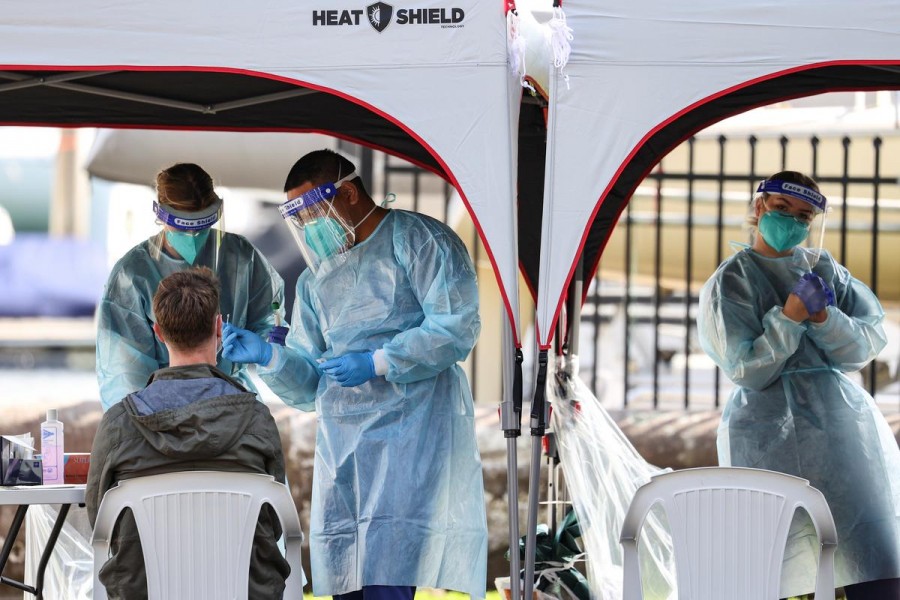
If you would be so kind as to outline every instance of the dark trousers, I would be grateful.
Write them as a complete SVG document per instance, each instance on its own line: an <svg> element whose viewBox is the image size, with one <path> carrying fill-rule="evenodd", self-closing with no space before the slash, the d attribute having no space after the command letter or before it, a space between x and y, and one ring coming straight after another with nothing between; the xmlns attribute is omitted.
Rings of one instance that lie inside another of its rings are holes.
<svg viewBox="0 0 900 600"><path fill-rule="evenodd" d="M333 596L333 600L413 600L415 595L416 587L396 586L364 586L363 589L344 594L337 594Z"/></svg>
<svg viewBox="0 0 900 600"><path fill-rule="evenodd" d="M844 590L848 600L900 600L900 578L886 579L867 582L845 586Z"/></svg>

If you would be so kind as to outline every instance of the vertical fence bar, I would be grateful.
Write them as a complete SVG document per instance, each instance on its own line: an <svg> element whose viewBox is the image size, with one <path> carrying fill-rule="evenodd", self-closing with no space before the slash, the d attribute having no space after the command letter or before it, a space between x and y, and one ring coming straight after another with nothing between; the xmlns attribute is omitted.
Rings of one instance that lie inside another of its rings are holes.
<svg viewBox="0 0 900 600"><path fill-rule="evenodd" d="M878 291L878 272L879 254L878 249L880 218L879 200L880 196L880 170L881 148L883 141L880 136L873 139L874 161L873 185L872 194L872 201L871 264L871 290L877 297ZM869 393L874 397L877 385L877 361L873 360L869 363L868 381Z"/></svg>
<svg viewBox="0 0 900 600"><path fill-rule="evenodd" d="M684 321L684 327L685 335L683 347L684 361L684 407L687 411L690 407L690 357L691 353L690 344L691 335L692 277L693 245L693 219L695 170L695 138L691 137L688 141L688 164L686 238L685 278Z"/></svg>
<svg viewBox="0 0 900 600"><path fill-rule="evenodd" d="M659 344L660 311L662 287L660 282L662 274L662 231L663 221L662 217L663 207L662 180L663 171L661 163L657 170L659 177L656 182L656 194L655 205L656 209L655 226L654 268L653 325L653 381L652 385L653 391L653 408L658 410L659 394L659 364L661 356Z"/></svg>
<svg viewBox="0 0 900 600"><path fill-rule="evenodd" d="M784 135L779 138L779 142L781 153L781 165L780 170L787 170L787 159L789 139Z"/></svg>
<svg viewBox="0 0 900 600"><path fill-rule="evenodd" d="M818 182L818 154L820 139L815 135L810 137L811 155L811 177Z"/></svg>
<svg viewBox="0 0 900 600"><path fill-rule="evenodd" d="M600 364L600 355L601 347L600 343L601 335L600 329L601 325L600 311L601 305L601 283L600 270L598 267L594 280L594 287L593 302L594 312L591 318L592 320L594 338L593 343L593 365L591 383L595 396L598 389L599 380L598 377L598 367Z"/></svg>
<svg viewBox="0 0 900 600"><path fill-rule="evenodd" d="M846 136L841 139L843 153L842 158L842 173L841 177L842 199L841 231L840 235L841 245L840 263L846 265L848 244L847 236L848 222L848 204L849 182L849 159L851 139Z"/></svg>
<svg viewBox="0 0 900 600"><path fill-rule="evenodd" d="M444 193L443 212L443 216L442 221L446 224L449 218L449 208L453 193L454 189L450 184L445 181L443 185Z"/></svg>
<svg viewBox="0 0 900 600"><path fill-rule="evenodd" d="M626 234L624 258L625 279L624 302L624 334L622 342L623 344L623 388L624 392L623 405L627 409L629 402L628 395L630 387L629 366L630 359L629 344L631 324L630 314L631 292L632 238L632 227L633 223L632 214L632 197L629 201L626 211Z"/></svg>
<svg viewBox="0 0 900 600"><path fill-rule="evenodd" d="M749 175L748 179L750 196L752 198L755 193L756 186L759 178L756 171L756 155L758 138L754 135L749 135L748 142L750 149Z"/></svg>
<svg viewBox="0 0 900 600"><path fill-rule="evenodd" d="M473 395L473 401L477 401L477 389L478 373L477 369L478 359L478 344L476 343L471 352L471 380L470 385ZM477 228L473 227L472 250L472 255L473 264L477 272L480 255L480 239Z"/></svg>
<svg viewBox="0 0 900 600"><path fill-rule="evenodd" d="M717 232L716 237L716 268L722 261L723 256L724 203L725 189L725 163L727 137L721 134L717 139L719 147L719 153L718 172L716 177L717 183L717 205L716 228ZM714 368L714 404L715 408L719 408L720 404L720 386L721 370L718 368Z"/></svg>
<svg viewBox="0 0 900 600"><path fill-rule="evenodd" d="M383 154L382 179L382 196L386 197L388 193L390 183L389 180L391 175L392 169L390 164L391 156L387 154Z"/></svg>

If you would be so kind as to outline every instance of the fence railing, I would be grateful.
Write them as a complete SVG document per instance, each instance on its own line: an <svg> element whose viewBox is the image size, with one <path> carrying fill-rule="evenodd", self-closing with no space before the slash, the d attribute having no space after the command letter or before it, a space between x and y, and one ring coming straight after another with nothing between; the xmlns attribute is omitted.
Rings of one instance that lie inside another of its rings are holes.
<svg viewBox="0 0 900 600"><path fill-rule="evenodd" d="M848 136L828 138L759 138L753 135L741 137L692 138L663 160L639 187L610 239L589 294L582 321L592 332L582 343L583 374L597 393L603 390L603 378L610 376L597 366L618 362L603 357L604 341L619 345L622 387L621 405L655 409L720 407L731 386L701 350L695 332L699 288L731 250L730 244L750 241L742 228L753 192L761 179L785 168L813 175L829 200L825 244L835 257L880 297L886 309L890 344L862 374L864 386L883 403L898 404L900 389L897 378L898 341L895 336L900 302L900 193L896 160L884 165L885 148L900 149L898 138ZM621 334L612 330L616 316L623 321ZM594 344L585 354L584 343Z"/></svg>
<svg viewBox="0 0 900 600"><path fill-rule="evenodd" d="M698 345L696 326L699 289L720 263L734 251L734 245L749 242L744 224L751 198L760 179L784 169L803 171L816 179L829 201L825 246L880 298L887 312L888 347L861 374L863 384L883 406L900 407L900 211L900 134L879 136L700 136L690 139L664 158L638 188L609 239L583 308L579 351L583 378L607 407L666 410L719 408L732 387ZM381 157L378 180L371 185L385 194L403 188L406 200L400 205L447 221L453 189L434 175L396 159ZM477 237L471 243L476 262L481 249Z"/></svg>

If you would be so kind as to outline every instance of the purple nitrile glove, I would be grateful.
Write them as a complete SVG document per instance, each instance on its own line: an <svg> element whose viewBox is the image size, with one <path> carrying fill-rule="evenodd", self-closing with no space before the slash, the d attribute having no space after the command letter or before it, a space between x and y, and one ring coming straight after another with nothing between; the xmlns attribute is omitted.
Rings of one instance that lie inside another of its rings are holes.
<svg viewBox="0 0 900 600"><path fill-rule="evenodd" d="M285 346L286 337L289 331L289 327L279 326L273 326L271 330L269 331L267 339L269 343Z"/></svg>
<svg viewBox="0 0 900 600"><path fill-rule="evenodd" d="M372 352L363 352L359 353L349 353L339 357L331 359L319 365L319 370L335 379L344 387L355 387L375 377L374 361Z"/></svg>
<svg viewBox="0 0 900 600"><path fill-rule="evenodd" d="M830 305L835 305L835 300L834 293L825 281L819 275L810 272L803 275L794 286L792 291L803 303L807 311L811 315L816 314Z"/></svg>

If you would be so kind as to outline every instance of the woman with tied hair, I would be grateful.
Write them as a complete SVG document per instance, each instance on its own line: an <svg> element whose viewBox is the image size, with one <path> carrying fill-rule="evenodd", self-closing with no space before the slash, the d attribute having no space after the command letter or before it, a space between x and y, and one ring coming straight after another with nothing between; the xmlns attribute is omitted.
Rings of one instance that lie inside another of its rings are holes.
<svg viewBox="0 0 900 600"><path fill-rule="evenodd" d="M821 230L827 201L814 180L796 171L780 171L761 183L751 204L752 244L724 261L702 289L697 323L701 345L736 386L724 410L717 440L720 465L762 468L802 477L825 495L837 525L836 585L844 586L848 600L900 598L900 451L888 424L871 396L849 374L864 368L887 343L882 324L884 312L873 292L819 246L823 237L809 234ZM781 583L782 597L813 592L819 542L805 513L792 523ZM801 246L809 237L812 246Z"/></svg>
<svg viewBox="0 0 900 600"><path fill-rule="evenodd" d="M96 363L102 406L106 410L132 392L143 389L152 372L169 365L167 348L153 334L152 298L160 281L169 274L196 266L206 266L213 270L221 281L220 310L234 324L266 336L275 323L274 302L283 307L283 281L262 254L242 236L226 232L220 227L224 201L215 193L212 178L197 164L180 163L158 172L156 179L157 198L152 207L161 231L128 251L113 267L97 310L98 325ZM217 367L253 391L246 365L235 364L219 355Z"/></svg>

